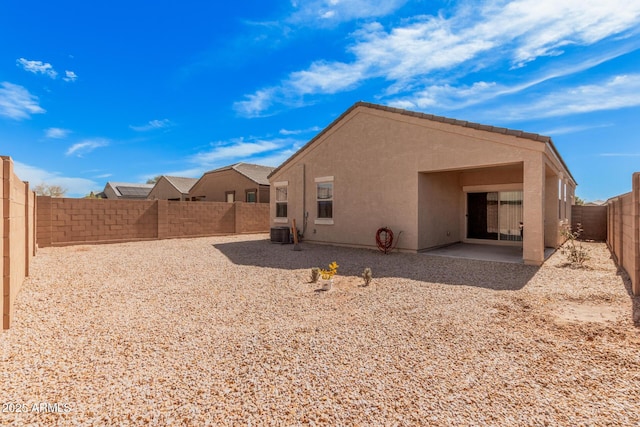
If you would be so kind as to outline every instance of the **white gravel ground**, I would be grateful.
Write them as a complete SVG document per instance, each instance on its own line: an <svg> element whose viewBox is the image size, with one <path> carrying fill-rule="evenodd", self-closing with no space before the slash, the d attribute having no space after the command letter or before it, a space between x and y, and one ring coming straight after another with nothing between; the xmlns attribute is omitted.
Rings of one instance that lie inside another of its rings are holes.
<svg viewBox="0 0 640 427"><path fill-rule="evenodd" d="M588 243L592 257L586 270L567 268L563 254L557 253L541 267L447 258L418 254L381 254L374 251L301 244L302 251L267 242L267 235L253 235L40 249L18 299L13 328L0 334L2 425L383 425L387 426L514 425L640 425L640 330L632 320L640 311L640 304L628 295L629 279L617 272L604 243ZM335 260L341 265L332 291L318 292L319 285L308 282L310 267L323 267ZM369 287L363 287L359 274L369 265L375 278Z"/></svg>

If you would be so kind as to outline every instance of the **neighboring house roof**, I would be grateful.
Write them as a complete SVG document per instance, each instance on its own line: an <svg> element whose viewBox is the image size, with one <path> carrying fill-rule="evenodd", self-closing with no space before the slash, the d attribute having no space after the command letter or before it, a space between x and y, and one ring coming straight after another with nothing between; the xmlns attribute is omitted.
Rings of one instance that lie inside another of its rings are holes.
<svg viewBox="0 0 640 427"><path fill-rule="evenodd" d="M306 144L297 151L269 174L269 178L319 139L327 132L354 110L359 107L381 110L397 114L415 117L427 120L438 122L490 132L518 137L549 144L566 170L575 183L575 179L571 175L566 164L557 151L550 137L534 133L487 125L423 113L417 112L360 101L354 104Z"/></svg>
<svg viewBox="0 0 640 427"><path fill-rule="evenodd" d="M167 176L165 175L164 177L172 186L176 188L180 193L187 194L193 186L198 180L197 178L189 178L181 177Z"/></svg>
<svg viewBox="0 0 640 427"><path fill-rule="evenodd" d="M260 185L269 185L268 177L275 169L275 167L264 166L260 165L241 162L234 164L206 172L203 176L209 174L227 170L234 170Z"/></svg>
<svg viewBox="0 0 640 427"><path fill-rule="evenodd" d="M139 198L143 199L147 197L152 188L153 188L154 184L122 183L124 182L107 182L105 189L110 186L118 198Z"/></svg>

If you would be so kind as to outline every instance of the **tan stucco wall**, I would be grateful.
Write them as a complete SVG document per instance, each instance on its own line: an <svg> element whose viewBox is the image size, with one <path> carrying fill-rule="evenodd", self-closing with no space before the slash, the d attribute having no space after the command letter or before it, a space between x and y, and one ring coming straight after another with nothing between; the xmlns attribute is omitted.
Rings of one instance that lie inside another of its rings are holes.
<svg viewBox="0 0 640 427"><path fill-rule="evenodd" d="M222 202L226 201L226 191L235 191L235 201L246 201L246 196L245 191L251 189L256 190L258 194L258 203L268 203L269 199L264 200L265 196L268 196L268 191L260 191L260 185L234 170L225 170L206 174L192 187L189 193L190 198L197 197L195 198L204 197L204 201L217 201Z"/></svg>
<svg viewBox="0 0 640 427"><path fill-rule="evenodd" d="M183 195L178 189L176 189L163 175L158 181L151 191L147 197L147 199L152 200L185 200L187 196Z"/></svg>
<svg viewBox="0 0 640 427"><path fill-rule="evenodd" d="M379 227L388 226L396 233L403 231L398 248L412 251L460 240L464 231L464 185L521 183L524 191L524 219L528 226L528 247L525 251L525 260L532 263L542 263L544 249L545 143L484 131L359 106L336 123L314 142L270 177L272 188L271 199L275 200L274 183L288 181L288 225L294 217L300 227L306 210L308 217L305 239L312 241L360 246L375 246L375 232ZM316 192L314 178L334 176L333 225L316 224ZM275 221L275 203L271 205L272 226L280 226L282 222Z"/></svg>
<svg viewBox="0 0 640 427"><path fill-rule="evenodd" d="M419 182L418 189L419 212L428 212L436 209L440 214L432 215L420 214L418 220L418 249L422 249L454 243L462 240L464 236L464 230L461 226L461 207L464 203L461 185L461 174L457 172L443 172L439 173L421 173L418 177Z"/></svg>

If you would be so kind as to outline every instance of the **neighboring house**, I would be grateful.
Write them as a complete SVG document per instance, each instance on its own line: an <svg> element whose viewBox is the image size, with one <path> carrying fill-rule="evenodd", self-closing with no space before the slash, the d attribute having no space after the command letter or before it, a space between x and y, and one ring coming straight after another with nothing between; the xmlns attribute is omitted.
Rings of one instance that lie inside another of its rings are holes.
<svg viewBox="0 0 640 427"><path fill-rule="evenodd" d="M190 199L197 201L222 201L231 202L240 201L254 203L269 203L269 181L267 177L275 168L245 163L237 163L232 165L207 172L194 184L189 193Z"/></svg>
<svg viewBox="0 0 640 427"><path fill-rule="evenodd" d="M153 200L167 200L178 201L189 200L189 191L198 180L197 178L191 178L167 176L162 175L156 182L146 198Z"/></svg>
<svg viewBox="0 0 640 427"><path fill-rule="evenodd" d="M376 247L376 230L387 226L395 233L399 250L418 251L460 242L523 246L523 262L536 265L543 263L545 247L557 247L562 240L561 231L569 222L576 183L550 137L360 102L355 104L270 174L272 226L292 225L293 218L302 230L306 241L364 247ZM522 221L524 239L519 233Z"/></svg>
<svg viewBox="0 0 640 427"><path fill-rule="evenodd" d="M103 191L105 199L146 199L154 184L148 184L126 183L118 182L107 182L107 183Z"/></svg>

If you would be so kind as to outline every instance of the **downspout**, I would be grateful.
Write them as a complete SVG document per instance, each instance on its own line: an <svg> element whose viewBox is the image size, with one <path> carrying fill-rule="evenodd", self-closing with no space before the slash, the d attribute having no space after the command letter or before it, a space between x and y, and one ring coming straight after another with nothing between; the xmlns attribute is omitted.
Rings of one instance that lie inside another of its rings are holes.
<svg viewBox="0 0 640 427"><path fill-rule="evenodd" d="M303 213L303 220L302 237L304 237L307 225L307 215L308 217L306 210L306 170L304 162L301 166L302 168L302 179L303 183L302 188L302 195L303 201L302 205Z"/></svg>

